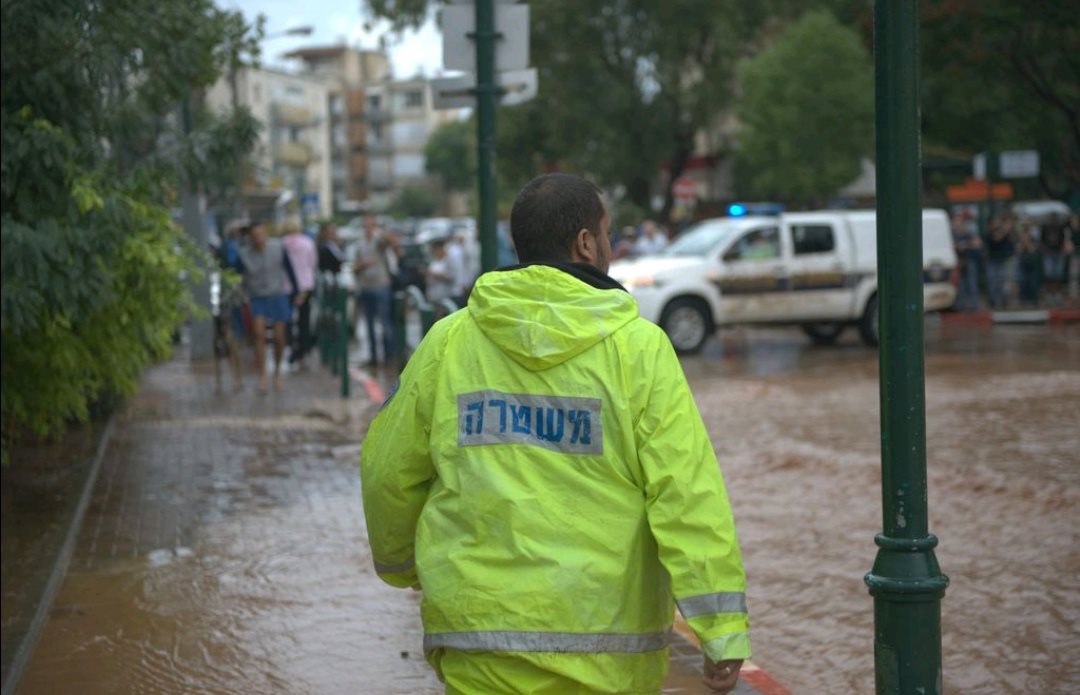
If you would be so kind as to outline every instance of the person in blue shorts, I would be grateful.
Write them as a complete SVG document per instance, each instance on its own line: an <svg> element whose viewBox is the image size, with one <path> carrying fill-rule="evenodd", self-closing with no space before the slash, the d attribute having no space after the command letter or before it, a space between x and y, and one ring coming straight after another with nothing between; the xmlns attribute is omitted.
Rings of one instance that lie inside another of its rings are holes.
<svg viewBox="0 0 1080 695"><path fill-rule="evenodd" d="M297 285L295 275L279 238L268 236L266 225L260 222L252 223L246 244L240 245L240 257L243 267L243 283L249 302L252 318L254 353L257 378L257 388L261 393L266 391L265 337L267 327L271 326L273 331L274 357L273 383L276 391L281 389L281 364L285 346L286 330L293 311L288 297L296 291Z"/></svg>

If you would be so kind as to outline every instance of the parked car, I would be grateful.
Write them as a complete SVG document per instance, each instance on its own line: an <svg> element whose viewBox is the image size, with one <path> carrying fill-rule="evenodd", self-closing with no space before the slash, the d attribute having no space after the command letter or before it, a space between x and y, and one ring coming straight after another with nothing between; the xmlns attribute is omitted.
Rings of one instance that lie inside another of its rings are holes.
<svg viewBox="0 0 1080 695"><path fill-rule="evenodd" d="M875 211L821 211L758 216L707 219L689 228L659 254L612 264L610 274L635 296L642 316L662 326L679 354L697 353L717 327L736 324L798 324L817 343L832 343L847 326L857 326L866 345L878 344ZM951 278L957 262L947 218L943 210L923 211L924 307L929 312L950 307L956 297Z"/></svg>

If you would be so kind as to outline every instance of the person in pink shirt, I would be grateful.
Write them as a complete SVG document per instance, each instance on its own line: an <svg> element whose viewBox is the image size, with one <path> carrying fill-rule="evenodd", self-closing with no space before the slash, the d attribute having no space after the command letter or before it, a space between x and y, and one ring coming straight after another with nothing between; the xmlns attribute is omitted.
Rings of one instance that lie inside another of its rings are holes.
<svg viewBox="0 0 1080 695"><path fill-rule="evenodd" d="M311 298L314 292L318 265L318 255L317 248L313 240L302 232L299 220L295 218L288 218L284 224L285 233L282 240L284 250L292 266L296 279L297 288L290 298L294 307L293 317L296 325L290 322L289 342L290 346L289 364L298 364L313 346L314 340L311 328Z"/></svg>

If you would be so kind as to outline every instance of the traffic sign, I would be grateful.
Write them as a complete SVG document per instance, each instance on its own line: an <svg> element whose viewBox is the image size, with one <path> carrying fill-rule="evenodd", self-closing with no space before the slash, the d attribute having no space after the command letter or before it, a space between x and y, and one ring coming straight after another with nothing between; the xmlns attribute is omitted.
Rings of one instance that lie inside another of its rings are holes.
<svg viewBox="0 0 1080 695"><path fill-rule="evenodd" d="M495 11L495 31L501 35L495 44L495 66L498 71L526 69L529 61L529 5L512 5L499 3ZM443 46L443 63L447 70L476 71L476 47L473 37L475 33L475 8L471 3L443 7L442 12Z"/></svg>
<svg viewBox="0 0 1080 695"><path fill-rule="evenodd" d="M476 103L475 87L477 82L475 73L469 73L462 75L432 79L434 109L453 109L474 107ZM529 100L537 94L538 86L538 77L536 68L495 73L497 85L502 91L502 95L498 102L503 105L514 105Z"/></svg>
<svg viewBox="0 0 1080 695"><path fill-rule="evenodd" d="M697 187L694 181L687 176L681 176L672 181L672 195L676 200L685 201L690 201L695 199L697 194Z"/></svg>
<svg viewBox="0 0 1080 695"><path fill-rule="evenodd" d="M1039 175L1040 162L1038 150L1017 150L1015 151L1004 151L1000 153L999 166L1000 176L1007 178L1018 178L1035 177Z"/></svg>

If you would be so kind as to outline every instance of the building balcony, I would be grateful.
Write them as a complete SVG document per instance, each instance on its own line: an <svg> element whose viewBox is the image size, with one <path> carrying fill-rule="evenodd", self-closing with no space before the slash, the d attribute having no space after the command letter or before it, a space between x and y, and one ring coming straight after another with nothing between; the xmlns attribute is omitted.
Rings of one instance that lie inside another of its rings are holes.
<svg viewBox="0 0 1080 695"><path fill-rule="evenodd" d="M365 119L371 122L385 122L391 120L392 114L388 109L382 108L365 108L362 113Z"/></svg>
<svg viewBox="0 0 1080 695"><path fill-rule="evenodd" d="M309 109L305 107L292 104L280 103L273 104L273 117L276 125L287 126L304 127L315 123L315 114Z"/></svg>
<svg viewBox="0 0 1080 695"><path fill-rule="evenodd" d="M383 170L369 168L366 177L366 182L369 188L379 190L384 190L392 187L393 183L393 178L390 172Z"/></svg>
<svg viewBox="0 0 1080 695"><path fill-rule="evenodd" d="M288 166L300 168L305 167L315 160L314 154L311 148L306 143L288 142L283 142L278 144L276 151L276 160Z"/></svg>
<svg viewBox="0 0 1080 695"><path fill-rule="evenodd" d="M388 140L383 139L381 140L369 140L364 143L366 151L370 154L375 155L390 155L394 150L394 144Z"/></svg>

